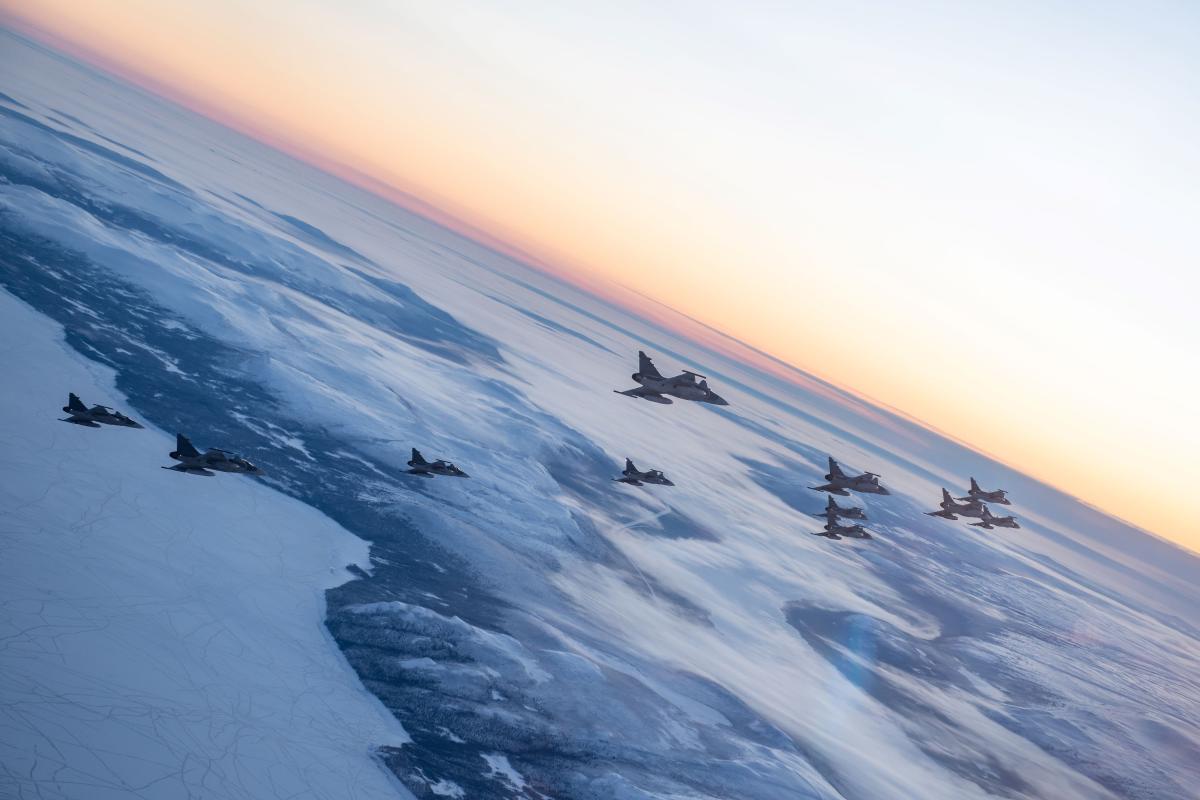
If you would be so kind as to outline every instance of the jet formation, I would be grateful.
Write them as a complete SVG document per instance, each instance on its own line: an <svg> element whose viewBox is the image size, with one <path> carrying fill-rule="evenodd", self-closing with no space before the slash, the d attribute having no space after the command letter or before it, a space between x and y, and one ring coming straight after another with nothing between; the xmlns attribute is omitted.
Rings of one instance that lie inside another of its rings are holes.
<svg viewBox="0 0 1200 800"><path fill-rule="evenodd" d="M711 389L705 376L690 370L683 370L672 378L662 375L644 351L639 351L639 367L631 378L639 385L627 390L613 390L618 394L666 405L678 399L724 406L730 404ZM944 488L938 510L925 513L950 520L968 517L980 520L969 524L988 530L998 527L1020 528L1014 516L994 516L984 502L1010 505L1005 490L983 490L973 476L966 497L955 498ZM217 472L253 475L262 475L265 471L243 457L221 448L210 448L201 453L184 434L177 434L176 448L168 454L179 463L162 468L191 475L212 476ZM854 506L841 506L830 496L824 509L811 515L825 520L823 528L812 534L833 540L845 538L871 539L872 535L860 524L844 524L842 519L867 520L864 509ZM876 473L847 474L833 457L828 457L827 483L809 489L845 497L855 493L889 495ZM69 416L61 421L96 429L104 425L139 428L144 426L119 412L102 405L86 406L75 393L69 393L68 404L62 408ZM416 448L412 448L407 473L421 477L471 477L454 463L441 459L428 462ZM613 481L635 486L653 485L675 486L660 469L640 470L626 457L624 470Z"/></svg>
<svg viewBox="0 0 1200 800"><path fill-rule="evenodd" d="M942 499L939 510L926 512L927 515L939 517L950 520L957 520L959 516L981 518L986 508L979 500L972 500L962 503L956 502L943 486L942 491Z"/></svg>
<svg viewBox="0 0 1200 800"><path fill-rule="evenodd" d="M949 520L958 520L961 516L980 520L969 524L989 531L999 527L1017 529L1021 527L1014 516L997 516L992 513L984 501L1007 505L1012 505L1005 490L982 490L975 478L971 477L967 496L953 499L948 490L942 487L942 499L937 510L924 513Z"/></svg>
<svg viewBox="0 0 1200 800"><path fill-rule="evenodd" d="M823 486L809 488L830 493L825 508L821 511L813 513L813 516L825 519L825 524L822 530L812 533L835 541L843 538L872 539L872 535L860 524L842 524L841 519L867 520L865 510L855 506L840 506L832 495L849 496L850 491L872 494L890 494L879 482L879 476L869 472L855 476L847 475L831 456L828 460L828 474L824 477L829 483Z"/></svg>
<svg viewBox="0 0 1200 800"><path fill-rule="evenodd" d="M847 518L866 520L866 516L863 509L855 507L841 507L830 497L824 511L812 515L826 520L822 530L812 534L834 540L846 538L870 539L874 537L860 524L842 524L840 519Z"/></svg>
<svg viewBox="0 0 1200 800"><path fill-rule="evenodd" d="M637 469L633 462L627 458L624 469L619 477L613 479L614 481L636 486L641 486L647 483L666 486L674 486L675 484L667 478L661 470L653 469L644 472Z"/></svg>
<svg viewBox="0 0 1200 800"><path fill-rule="evenodd" d="M142 429L142 425L121 413L103 405L86 406L74 392L69 393L68 404L61 408L69 416L62 421L86 427L98 428L102 425L106 425Z"/></svg>

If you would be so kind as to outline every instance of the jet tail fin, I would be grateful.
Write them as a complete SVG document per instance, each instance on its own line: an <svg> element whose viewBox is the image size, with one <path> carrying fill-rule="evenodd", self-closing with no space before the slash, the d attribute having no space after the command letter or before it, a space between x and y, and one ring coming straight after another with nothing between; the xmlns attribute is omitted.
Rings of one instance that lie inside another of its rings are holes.
<svg viewBox="0 0 1200 800"><path fill-rule="evenodd" d="M423 465L428 463L424 458L420 452L414 447L411 452L411 462L417 464Z"/></svg>
<svg viewBox="0 0 1200 800"><path fill-rule="evenodd" d="M187 437L182 434L177 433L177 441L176 452L180 455L186 457L198 457L200 454Z"/></svg>
<svg viewBox="0 0 1200 800"><path fill-rule="evenodd" d="M632 459L626 458L625 465L625 471L630 472L635 472L639 471L631 460Z"/></svg>
<svg viewBox="0 0 1200 800"><path fill-rule="evenodd" d="M835 477L842 477L844 474L838 463L830 456L828 459L828 463L829 475Z"/></svg>
<svg viewBox="0 0 1200 800"><path fill-rule="evenodd" d="M662 377L650 358L645 352L639 350L639 373L648 377L657 378Z"/></svg>
<svg viewBox="0 0 1200 800"><path fill-rule="evenodd" d="M72 392L69 395L68 405L66 410L70 412L86 412L87 408L76 394Z"/></svg>
<svg viewBox="0 0 1200 800"><path fill-rule="evenodd" d="M941 491L942 491L942 496L943 502L948 503L952 503L952 498L950 494L947 489L943 487Z"/></svg>
<svg viewBox="0 0 1200 800"><path fill-rule="evenodd" d="M970 482L971 490L974 492L980 492L982 491L979 486L975 478L971 477Z"/></svg>

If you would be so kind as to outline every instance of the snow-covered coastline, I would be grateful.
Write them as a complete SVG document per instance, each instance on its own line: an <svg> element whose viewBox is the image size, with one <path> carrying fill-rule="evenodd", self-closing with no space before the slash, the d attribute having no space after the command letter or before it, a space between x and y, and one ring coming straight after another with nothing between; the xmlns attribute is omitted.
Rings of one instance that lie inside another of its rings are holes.
<svg viewBox="0 0 1200 800"><path fill-rule="evenodd" d="M0 285L28 306L0 345L0 376L14 385L0 472L0 514L22 522L24 552L0 552L29 593L50 587L49 608L7 603L21 647L15 725L0 721L0 764L74 788L66 796L176 797L180 774L203 777L202 797L376 796L369 751L416 797L500 800L822 800L1189 797L1200 782L1200 559L899 416L680 319L612 303L71 59L0 30L0 151ZM264 479L189 478L160 470L172 441L152 431L77 430L54 420L68 390L117 406L159 430L238 450L269 472ZM830 542L811 535L829 454L849 468L879 470L892 495L861 498L875 540ZM654 405L619 396L641 348L666 368L701 368L732 406ZM989 532L926 516L930 500L970 475L1010 491L1022 529ZM134 718L138 748L106 726L77 747L78 699L115 694L137 703L94 703L102 720ZM471 480L424 480L404 474L412 445L463 465ZM658 492L611 482L625 457L668 469L677 486ZM374 719L324 650L332 638L359 680L404 726ZM61 652L118 681L62 692ZM99 794L95 753L117 762L109 740L139 755ZM370 573L348 581L343 565L363 562L362 542L370 542ZM11 794L64 796L54 783ZM57 349L28 350L43 329ZM55 746L28 746L31 729ZM57 688L36 695L34 677Z"/></svg>
<svg viewBox="0 0 1200 800"><path fill-rule="evenodd" d="M325 589L351 579L346 564L368 567L367 545L313 509L254 481L231 476L203 480L160 470L173 439L161 430L83 429L57 421L67 390L89 401L129 408L114 387L113 372L68 348L61 328L9 294L0 291L1 382L0 481L0 724L0 796L101 800L120 797L331 798L405 797L409 794L372 756L373 747L407 741L402 727L361 684L322 625Z"/></svg>

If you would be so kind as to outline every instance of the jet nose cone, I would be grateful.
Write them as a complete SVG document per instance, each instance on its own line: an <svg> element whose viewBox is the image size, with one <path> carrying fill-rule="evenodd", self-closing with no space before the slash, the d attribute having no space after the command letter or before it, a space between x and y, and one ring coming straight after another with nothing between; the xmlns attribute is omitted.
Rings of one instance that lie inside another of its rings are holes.
<svg viewBox="0 0 1200 800"><path fill-rule="evenodd" d="M716 405L723 406L727 406L729 405L728 401L721 397L716 395L713 395L711 402Z"/></svg>
<svg viewBox="0 0 1200 800"><path fill-rule="evenodd" d="M890 493L887 489L883 487L879 487L878 493L882 495L890 495Z"/></svg>

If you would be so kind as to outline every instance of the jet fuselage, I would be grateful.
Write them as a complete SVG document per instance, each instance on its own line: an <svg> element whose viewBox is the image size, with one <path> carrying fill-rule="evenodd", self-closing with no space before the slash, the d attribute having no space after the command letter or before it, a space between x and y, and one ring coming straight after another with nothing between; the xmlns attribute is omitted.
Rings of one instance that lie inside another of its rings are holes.
<svg viewBox="0 0 1200 800"><path fill-rule="evenodd" d="M970 490L966 497L956 498L960 500L974 500L984 502L1008 505L1011 505L1011 501L1006 497L1006 490L984 491Z"/></svg>
<svg viewBox="0 0 1200 800"><path fill-rule="evenodd" d="M711 403L717 405L728 405L728 402L709 389L705 380L697 381L685 374L670 378L648 375L638 372L631 376L634 381L643 387L653 392L686 400Z"/></svg>
<svg viewBox="0 0 1200 800"><path fill-rule="evenodd" d="M653 469L645 471L638 470L631 462L627 460L627 466L622 472L620 477L614 479L615 481L639 486L645 483L667 486L675 486L673 482L669 480L661 470Z"/></svg>
<svg viewBox="0 0 1200 800"><path fill-rule="evenodd" d="M970 523L974 526L980 527L989 530L998 527L1017 529L1021 528L1014 516L998 516L992 515L989 510L982 517L980 522Z"/></svg>

